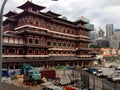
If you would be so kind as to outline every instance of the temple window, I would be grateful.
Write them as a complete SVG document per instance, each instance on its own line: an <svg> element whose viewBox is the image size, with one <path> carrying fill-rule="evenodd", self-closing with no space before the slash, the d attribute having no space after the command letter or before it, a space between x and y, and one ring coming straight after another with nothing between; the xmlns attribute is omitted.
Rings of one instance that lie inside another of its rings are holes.
<svg viewBox="0 0 120 90"><path fill-rule="evenodd" d="M68 30L68 34L70 34L70 30Z"/></svg>
<svg viewBox="0 0 120 90"><path fill-rule="evenodd" d="M45 39L43 38L41 38L41 42L40 40L41 44L45 44Z"/></svg>
<svg viewBox="0 0 120 90"><path fill-rule="evenodd" d="M47 45L51 45L51 42L47 42Z"/></svg>
<svg viewBox="0 0 120 90"><path fill-rule="evenodd" d="M53 51L53 54L56 54L56 51Z"/></svg>
<svg viewBox="0 0 120 90"><path fill-rule="evenodd" d="M64 42L63 46L66 47L66 44Z"/></svg>
<svg viewBox="0 0 120 90"><path fill-rule="evenodd" d="M67 44L68 47L70 47L70 44Z"/></svg>
<svg viewBox="0 0 120 90"><path fill-rule="evenodd" d="M38 50L35 50L35 54L38 54Z"/></svg>
<svg viewBox="0 0 120 90"><path fill-rule="evenodd" d="M62 27L60 26L58 26L58 31L61 31L62 29Z"/></svg>
<svg viewBox="0 0 120 90"><path fill-rule="evenodd" d="M24 54L24 50L23 49L19 49L19 54Z"/></svg>
<svg viewBox="0 0 120 90"><path fill-rule="evenodd" d="M33 24L33 20L31 19L29 19L29 24Z"/></svg>
<svg viewBox="0 0 120 90"><path fill-rule="evenodd" d="M39 21L36 21L36 25L39 26Z"/></svg>
<svg viewBox="0 0 120 90"><path fill-rule="evenodd" d="M34 51L32 50L27 51L30 53L31 53Z"/></svg>
<svg viewBox="0 0 120 90"><path fill-rule="evenodd" d="M25 21L23 20L21 22L23 26L25 23Z"/></svg>
<svg viewBox="0 0 120 90"><path fill-rule="evenodd" d="M61 52L58 53L61 54Z"/></svg>
<svg viewBox="0 0 120 90"><path fill-rule="evenodd" d="M50 29L51 26L49 22L46 23L46 28Z"/></svg>
<svg viewBox="0 0 120 90"><path fill-rule="evenodd" d="M29 39L29 43L32 43L34 41L31 39Z"/></svg>
<svg viewBox="0 0 120 90"><path fill-rule="evenodd" d="M63 29L63 33L65 33L65 29Z"/></svg>
<svg viewBox="0 0 120 90"><path fill-rule="evenodd" d="M74 47L74 44L72 44L72 47Z"/></svg>
<svg viewBox="0 0 120 90"><path fill-rule="evenodd" d="M53 42L53 46L56 46L56 42Z"/></svg>
<svg viewBox="0 0 120 90"><path fill-rule="evenodd" d="M59 46L61 46L61 43L58 43Z"/></svg>
<svg viewBox="0 0 120 90"><path fill-rule="evenodd" d="M45 27L43 26L45 26L45 21L43 20L41 20L41 26Z"/></svg>
<svg viewBox="0 0 120 90"><path fill-rule="evenodd" d="M35 39L35 44L39 44L39 40L37 39Z"/></svg>
<svg viewBox="0 0 120 90"><path fill-rule="evenodd" d="M74 34L74 31L72 31L72 34Z"/></svg>
<svg viewBox="0 0 120 90"><path fill-rule="evenodd" d="M12 48L9 48L8 51L10 53L14 53L16 51Z"/></svg>
<svg viewBox="0 0 120 90"><path fill-rule="evenodd" d="M70 54L70 52L67 53Z"/></svg>
<svg viewBox="0 0 120 90"><path fill-rule="evenodd" d="M56 29L56 25L54 23L53 28L54 32Z"/></svg>
<svg viewBox="0 0 120 90"><path fill-rule="evenodd" d="M2 49L2 52L5 53L5 49Z"/></svg>

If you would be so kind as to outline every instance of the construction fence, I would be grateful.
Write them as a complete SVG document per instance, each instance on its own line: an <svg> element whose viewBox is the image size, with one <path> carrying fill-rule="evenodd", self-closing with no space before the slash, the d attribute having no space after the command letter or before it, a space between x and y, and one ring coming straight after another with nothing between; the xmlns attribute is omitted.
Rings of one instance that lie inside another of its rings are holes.
<svg viewBox="0 0 120 90"><path fill-rule="evenodd" d="M120 83L116 83L109 81L105 79L98 78L95 76L83 70L74 70L74 71L73 75L77 78L81 78L81 80L84 84L85 85L91 90L120 90Z"/></svg>

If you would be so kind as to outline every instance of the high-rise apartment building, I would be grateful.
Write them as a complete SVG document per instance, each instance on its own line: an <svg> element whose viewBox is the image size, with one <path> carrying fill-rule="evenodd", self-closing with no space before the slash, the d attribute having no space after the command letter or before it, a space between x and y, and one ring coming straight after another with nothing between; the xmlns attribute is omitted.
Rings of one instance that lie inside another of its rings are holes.
<svg viewBox="0 0 120 90"><path fill-rule="evenodd" d="M107 24L106 27L106 37L109 38L112 34L113 36L114 31L113 33L113 24Z"/></svg>

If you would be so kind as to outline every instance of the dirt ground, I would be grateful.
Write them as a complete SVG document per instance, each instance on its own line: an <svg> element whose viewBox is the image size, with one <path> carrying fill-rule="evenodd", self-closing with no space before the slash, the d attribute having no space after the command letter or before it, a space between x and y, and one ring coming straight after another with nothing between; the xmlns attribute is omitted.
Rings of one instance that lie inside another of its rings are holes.
<svg viewBox="0 0 120 90"><path fill-rule="evenodd" d="M35 86L29 85L25 85L23 84L23 80L19 80L15 79L16 80L11 80L10 83L14 84L14 85L23 87L27 89L28 90L40 90L40 85Z"/></svg>

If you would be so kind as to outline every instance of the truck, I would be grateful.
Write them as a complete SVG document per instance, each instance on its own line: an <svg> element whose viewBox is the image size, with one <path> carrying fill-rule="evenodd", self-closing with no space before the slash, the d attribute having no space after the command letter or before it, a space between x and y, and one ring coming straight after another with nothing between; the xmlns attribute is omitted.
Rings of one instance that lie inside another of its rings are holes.
<svg viewBox="0 0 120 90"><path fill-rule="evenodd" d="M22 66L21 71L21 75L25 76L24 77L23 82L23 84L30 85L30 84L35 85L43 83L42 79L41 78L41 74L40 73L35 71L33 66L29 65L31 64L24 63Z"/></svg>
<svg viewBox="0 0 120 90"><path fill-rule="evenodd" d="M106 77L114 73L115 72L115 68L109 68L105 67L107 68L101 68L97 70L96 75L98 77Z"/></svg>

